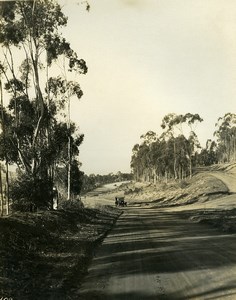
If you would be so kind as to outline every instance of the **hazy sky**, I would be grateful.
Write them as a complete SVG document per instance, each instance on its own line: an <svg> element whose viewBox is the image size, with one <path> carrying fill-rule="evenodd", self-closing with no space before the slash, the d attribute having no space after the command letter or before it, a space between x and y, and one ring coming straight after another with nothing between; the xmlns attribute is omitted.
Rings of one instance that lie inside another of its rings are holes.
<svg viewBox="0 0 236 300"><path fill-rule="evenodd" d="M80 101L73 100L72 117L79 125L81 132L85 134L85 139L80 151L80 159L83 165L82 169L85 173L106 174L112 172L130 172L130 164L132 149L135 144L140 142L140 135L150 130L161 133L161 120L168 113L199 113L204 120L196 129L200 142L204 146L207 139L213 137L214 127L218 118L228 112L236 112L235 98L236 94L236 0L89 0L91 7L90 13L85 11L85 6L77 4L82 0L61 0L64 4L64 12L69 18L65 36L72 46L82 58L86 60L89 70L88 74L79 78L84 95Z"/></svg>

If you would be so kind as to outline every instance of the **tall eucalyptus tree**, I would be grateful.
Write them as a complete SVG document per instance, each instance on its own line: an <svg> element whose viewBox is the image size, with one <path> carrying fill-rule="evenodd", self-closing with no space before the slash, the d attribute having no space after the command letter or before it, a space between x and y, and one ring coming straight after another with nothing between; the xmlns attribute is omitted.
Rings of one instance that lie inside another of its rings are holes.
<svg viewBox="0 0 236 300"><path fill-rule="evenodd" d="M50 199L52 193L53 175L55 163L60 163L60 156L63 151L62 147L55 139L61 139L65 135L70 144L70 155L72 146L71 140L75 141L74 146L78 147L82 140L80 136L73 137L75 130L64 126L62 119L58 118L72 96L80 98L83 94L79 84L61 77L50 77L50 73L55 73L58 69L59 57L63 57L67 71L84 74L88 71L85 61L79 58L61 33L61 28L67 25L67 19L56 0L38 0L36 1L16 1L6 2L1 8L1 20L0 43L3 53L0 65L1 76L5 83L5 88L9 94L10 100L7 110L1 107L11 121L8 126L10 148L8 150L11 156L29 182L33 182L34 187L42 186L46 198Z"/></svg>
<svg viewBox="0 0 236 300"><path fill-rule="evenodd" d="M236 161L236 114L232 113L227 113L222 117L220 117L215 125L216 126L216 130L213 134L217 137L218 149L218 153L219 161L224 162L229 162Z"/></svg>
<svg viewBox="0 0 236 300"><path fill-rule="evenodd" d="M173 165L174 171L175 179L179 178L178 171L178 167L177 165L178 161L177 152L180 155L179 149L177 149L176 137L185 136L185 131L188 131L188 139L182 138L182 142L178 141L178 147L185 151L184 157L188 162L189 176L192 177L192 156L194 153L196 147L200 147L197 137L196 133L194 132L194 128L197 122L202 122L203 120L198 114L194 114L188 113L184 115L177 115L172 113L165 116L162 122L161 127L166 130L163 136L170 135L173 139L174 167ZM183 165L183 156L181 159ZM187 126L190 129L186 129Z"/></svg>

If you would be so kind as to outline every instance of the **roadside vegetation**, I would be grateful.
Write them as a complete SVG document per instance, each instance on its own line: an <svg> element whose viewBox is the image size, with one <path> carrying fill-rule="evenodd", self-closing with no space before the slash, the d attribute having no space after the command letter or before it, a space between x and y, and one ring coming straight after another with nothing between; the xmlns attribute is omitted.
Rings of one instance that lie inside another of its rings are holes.
<svg viewBox="0 0 236 300"><path fill-rule="evenodd" d="M0 218L0 272L1 276L0 281L0 294L6 297L10 297L14 299L75 299L74 292L78 290L82 279L86 274L88 265L94 254L95 249L102 241L115 222L121 212L110 207L98 207L95 209L87 209L73 203L67 201L60 210L34 213L16 213L8 217Z"/></svg>
<svg viewBox="0 0 236 300"><path fill-rule="evenodd" d="M177 115L173 113L164 116L161 126L163 133L159 136L153 131L149 131L145 134L141 135L142 143L134 145L131 160L131 167L136 181L149 182L166 182L174 180L180 181L192 177L194 170L198 167L208 166L219 163L232 163L236 161L236 114L232 113L228 113L218 119L216 125L216 129L214 133L216 140L207 140L205 148L201 148L198 138L194 130L199 122L203 122L203 119L197 114L188 113L184 115Z"/></svg>
<svg viewBox="0 0 236 300"><path fill-rule="evenodd" d="M174 181L167 183L159 183L155 184L149 183L133 183L129 184L124 187L124 192L126 200L132 205L143 206L147 206L153 208L174 207L183 206L195 203L205 203L211 200L216 199L229 194L227 186L220 180L210 175L202 173L199 173L194 175L192 179L188 179L184 181L178 182Z"/></svg>
<svg viewBox="0 0 236 300"><path fill-rule="evenodd" d="M120 182L125 181L129 181L133 179L133 174L129 173L127 173L117 172L117 174L109 173L111 174L104 175L96 174L98 175L92 174L88 175L84 174L83 178L83 182L81 192L81 194L85 194L101 186L106 184Z"/></svg>

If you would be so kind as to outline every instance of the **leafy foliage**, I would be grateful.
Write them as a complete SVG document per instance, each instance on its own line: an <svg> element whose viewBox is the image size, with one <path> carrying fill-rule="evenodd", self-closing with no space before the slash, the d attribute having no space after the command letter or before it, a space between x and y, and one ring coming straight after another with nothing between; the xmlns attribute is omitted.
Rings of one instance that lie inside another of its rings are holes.
<svg viewBox="0 0 236 300"><path fill-rule="evenodd" d="M133 152L131 160L131 166L136 180L153 181L172 178L182 180L188 176L192 177L192 168L195 161L196 150L200 147L197 137L193 129L195 122L201 122L202 120L198 114L192 114L188 113L185 115L167 114L162 121L161 127L165 130L159 138L156 133L152 131L150 131L140 137L144 140L140 145L136 144L133 148ZM190 132L187 138L184 134L184 127L190 127Z"/></svg>
<svg viewBox="0 0 236 300"><path fill-rule="evenodd" d="M13 202L13 207L12 205L13 210L22 211L34 211L38 208L41 209L50 208L50 204L52 200L52 196L50 186L53 183L49 182L47 178L34 178L30 176L26 173L27 174L22 174L17 178L12 186L11 191L11 198Z"/></svg>
<svg viewBox="0 0 236 300"><path fill-rule="evenodd" d="M82 193L85 193L90 191L94 189L99 186L106 184L124 181L128 181L133 179L133 175L129 173L116 172L118 173L116 174L111 173L106 175L102 175L96 174L98 175L92 174L88 175L84 174L83 178L82 187Z"/></svg>
<svg viewBox="0 0 236 300"><path fill-rule="evenodd" d="M227 113L222 117L219 118L217 123L215 124L216 126L216 130L214 134L217 138L218 146L217 154L219 161L224 162L231 162L236 160L236 114L231 113Z"/></svg>
<svg viewBox="0 0 236 300"><path fill-rule="evenodd" d="M65 164L76 159L79 153L78 149L83 140L83 135L78 133L78 127L73 123L69 122L64 109L68 110L71 97L81 98L83 93L78 82L70 80L64 76L66 72L72 72L78 74L87 74L87 67L85 61L79 58L59 30L67 24L67 18L63 13L59 4L53 0L40 0L36 1L14 1L1 4L1 22L0 43L3 48L3 59L0 63L0 72L5 81L4 86L10 98L9 106L1 108L2 117L0 123L6 129L0 135L1 150L0 159L8 159L8 162L17 164L22 177L18 179L24 189L29 186L33 194L22 192L17 180L12 192L16 208L17 206L16 194L20 198L20 190L22 193L21 204L28 200L30 205L34 205L38 208L45 205L45 200L50 207L51 196L47 193L52 189L56 166ZM48 77L48 69L57 67L61 55L65 64L60 67L64 70L63 76ZM18 64L18 58L22 58L22 62ZM71 158L68 161L68 152ZM68 143L71 147L68 151ZM41 190L41 198L39 196Z"/></svg>

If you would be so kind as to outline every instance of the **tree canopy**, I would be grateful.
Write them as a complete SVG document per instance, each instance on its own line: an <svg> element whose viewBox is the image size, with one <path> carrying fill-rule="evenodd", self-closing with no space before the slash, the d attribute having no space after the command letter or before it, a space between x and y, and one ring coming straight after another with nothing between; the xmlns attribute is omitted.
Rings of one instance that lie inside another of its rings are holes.
<svg viewBox="0 0 236 300"><path fill-rule="evenodd" d="M87 74L87 67L85 61L81 59L62 35L61 30L67 23L67 18L63 13L59 4L53 0L39 0L35 1L15 1L7 2L1 6L1 21L0 42L2 49L2 55L0 63L1 81L10 100L7 105L1 104L1 125L4 129L0 135L0 142L3 146L0 152L0 159L17 164L21 174L25 174L33 181L32 186L42 180L44 188L42 193L46 198L49 206L56 165L66 164L70 153L69 163L78 156L78 149L83 140L83 135L79 133L78 128L70 119L70 101L72 97L80 99L83 93L77 80L70 80L69 73L82 74ZM62 64L58 69L59 57L63 57ZM64 71L59 76L60 69ZM47 186L48 193L44 193ZM50 75L57 73L56 77Z"/></svg>
<svg viewBox="0 0 236 300"><path fill-rule="evenodd" d="M140 145L136 144L133 148L133 152L131 160L131 166L136 180L152 181L155 182L163 179L168 180L169 178L180 179L186 178L188 176L192 177L192 168L195 161L196 150L200 147L196 134L193 130L193 126L198 122L202 122L204 120L197 114L192 114L188 113L184 115L177 115L172 113L165 116L162 121L161 126L164 131L159 137L155 132L149 131L140 137L144 140ZM183 129L187 126L188 127L187 136Z"/></svg>
<svg viewBox="0 0 236 300"><path fill-rule="evenodd" d="M194 167L207 166L218 163L230 163L236 161L236 114L232 113L226 113L223 117L219 117L215 125L216 129L214 133L216 140L208 139L205 148L200 145L198 138L194 130L197 124L204 120L197 114L188 113L184 115L171 113L163 117L161 125L163 131L159 137L154 131L149 131L145 134L141 135L142 140L141 144L135 144L132 151L131 166L135 179L139 181L150 181L155 182L158 180L166 180L170 179L181 180L192 176Z"/></svg>

